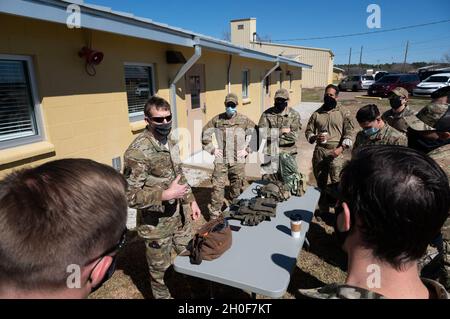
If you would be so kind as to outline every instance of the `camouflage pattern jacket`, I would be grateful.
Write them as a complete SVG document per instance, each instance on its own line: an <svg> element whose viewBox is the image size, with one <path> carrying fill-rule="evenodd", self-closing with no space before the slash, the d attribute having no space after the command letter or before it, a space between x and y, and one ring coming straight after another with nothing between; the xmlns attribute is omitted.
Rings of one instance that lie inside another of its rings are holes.
<svg viewBox="0 0 450 319"><path fill-rule="evenodd" d="M212 118L205 126L202 131L202 146L204 150L213 155L216 148L213 142L213 135L214 135L218 145L217 146L223 153L223 163L230 163L238 161L237 154L238 151L246 149L249 153L253 150L250 146L252 135L255 131L255 124L245 115L237 113L230 119L225 112Z"/></svg>
<svg viewBox="0 0 450 319"><path fill-rule="evenodd" d="M447 144L436 149L427 154L436 161L441 168L445 171L449 180L449 186L450 184L450 144ZM450 242L450 215L445 222L443 226L441 231L444 239L448 242Z"/></svg>
<svg viewBox="0 0 450 319"><path fill-rule="evenodd" d="M173 139L170 134L168 138L167 147L160 143L147 128L144 132L137 136L126 151L124 157L124 174L128 183L127 199L130 207L142 210L162 213L166 211L167 204L174 204L162 201L162 192L168 188L171 182L175 179L177 175L181 175L180 184L186 184L187 181L183 174L177 141ZM182 204L191 202L195 200L190 186L188 192L182 200Z"/></svg>
<svg viewBox="0 0 450 319"><path fill-rule="evenodd" d="M328 133L327 138L327 144L332 145L335 147L340 145L344 139L353 140L354 128L351 118L350 112L338 104L335 108L329 111L325 111L322 106L312 114L308 122L305 133L305 136L308 142L311 136L319 134L321 130L327 130ZM316 146L320 146L318 143Z"/></svg>
<svg viewBox="0 0 450 319"><path fill-rule="evenodd" d="M264 154L270 155L271 153L273 140L278 134L278 143L279 151L291 154L297 154L297 141L302 127L300 115L297 111L290 107L288 107L280 114L275 107L271 107L262 114L259 121L258 128L262 138L267 138L267 142L264 148ZM281 128L290 128L290 133L281 133ZM272 128L276 130L276 132L271 132ZM274 135L270 133L277 133Z"/></svg>
<svg viewBox="0 0 450 319"><path fill-rule="evenodd" d="M386 299L386 297L380 294L358 287L342 284L341 285L335 284L331 284L326 286L318 288L310 289L299 289L299 293L303 296L308 298L319 299ZM442 285L434 280L422 278L422 281L428 289L433 297L439 299L449 299L450 296Z"/></svg>
<svg viewBox="0 0 450 319"><path fill-rule="evenodd" d="M410 116L416 114L408 107L410 106L406 106L404 110L400 113L396 113L391 109L387 111L382 114L382 119L392 127L396 129L401 132L406 133L408 128L408 125L405 120L404 117Z"/></svg>
<svg viewBox="0 0 450 319"><path fill-rule="evenodd" d="M429 156L435 160L438 164L446 173L449 179L449 184L450 182L450 144L446 144L428 153L428 157Z"/></svg>
<svg viewBox="0 0 450 319"><path fill-rule="evenodd" d="M353 148L353 151L359 147L366 145L378 145L376 144L385 145L398 145L407 146L408 142L407 138L405 134L393 128L386 123L377 133L371 136L367 136L363 131L358 132Z"/></svg>

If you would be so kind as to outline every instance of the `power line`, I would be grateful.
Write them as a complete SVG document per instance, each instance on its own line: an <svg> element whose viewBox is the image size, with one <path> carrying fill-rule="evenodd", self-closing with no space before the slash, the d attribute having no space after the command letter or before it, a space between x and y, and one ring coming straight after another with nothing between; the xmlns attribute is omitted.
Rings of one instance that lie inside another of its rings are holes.
<svg viewBox="0 0 450 319"><path fill-rule="evenodd" d="M317 40L337 38L340 38L356 36L373 34L389 32L402 30L433 25L445 23L450 22L450 19L446 19L448 20L444 20L427 23L413 25L394 28L374 31L356 33L339 35L335 35L319 37L303 38L280 39L277 39L271 41L273 42L281 42L296 41Z"/></svg>
<svg viewBox="0 0 450 319"><path fill-rule="evenodd" d="M450 36L441 36L443 37L431 39L423 41L416 41L412 42L411 40L410 44L414 44L415 45L419 44L421 45L425 43L436 42L438 42L448 38L450 38ZM380 48L372 49L366 49L367 54L371 55L370 54L375 51L382 51L390 49L393 49L404 48L404 45L395 45L397 46L392 46ZM335 54L336 58L338 56L346 56L349 54L347 53L338 53L340 54ZM361 52L359 51L355 53L359 54Z"/></svg>

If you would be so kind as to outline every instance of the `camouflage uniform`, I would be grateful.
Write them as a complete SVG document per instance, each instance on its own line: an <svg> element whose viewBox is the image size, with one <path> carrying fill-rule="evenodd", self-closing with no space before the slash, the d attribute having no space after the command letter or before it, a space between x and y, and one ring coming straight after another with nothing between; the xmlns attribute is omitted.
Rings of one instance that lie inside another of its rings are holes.
<svg viewBox="0 0 450 319"><path fill-rule="evenodd" d="M450 290L450 216L445 222L443 226L441 231L443 239L443 247L440 248L444 266L445 270L444 278L441 278L441 282L443 283L447 290ZM447 144L432 151L428 155L437 162L446 173L449 179L449 186L450 184L450 144Z"/></svg>
<svg viewBox="0 0 450 319"><path fill-rule="evenodd" d="M264 176L266 174L268 179L280 180L277 174L279 167L279 156L281 152L295 157L298 153L297 148L297 141L302 126L301 121L300 114L290 107L286 107L284 111L280 113L274 106L268 109L261 115L258 126L259 132L266 141L263 152L265 156L265 160L261 167ZM281 128L290 128L290 133L281 133ZM293 169L298 171L298 167Z"/></svg>
<svg viewBox="0 0 450 319"><path fill-rule="evenodd" d="M171 253L173 248L178 253L184 250L188 242L193 237L193 230L190 215L190 203L195 200L190 187L185 197L181 200L162 201L162 192L167 189L177 175L181 175L180 184L186 184L187 182L182 172L178 144L169 136L167 146L160 143L147 128L147 129L134 140L126 151L124 157L124 173L129 186L127 193L129 206L137 209L137 234L144 239L146 250L146 256L151 278L151 285L154 298L161 299L171 298L170 292L164 282L164 274L172 263Z"/></svg>
<svg viewBox="0 0 450 319"><path fill-rule="evenodd" d="M440 104L432 103L427 105L423 108L415 115L405 118L410 128L417 131L434 131L441 118L444 118L449 111L449 104ZM438 244L438 252L437 261L440 265L440 280L447 290L450 290L450 217L448 217L444 224L441 231L443 242ZM449 186L450 184L450 144L445 144L447 145L440 146L427 154L438 163L446 173L449 179ZM449 133L450 127L441 128Z"/></svg>
<svg viewBox="0 0 450 319"><path fill-rule="evenodd" d="M404 110L400 113L396 113L391 109L383 113L382 116L383 121L402 133L406 133L408 128L408 125L405 120L405 117L409 116L414 115L414 112L408 107L410 106L406 106Z"/></svg>
<svg viewBox="0 0 450 319"><path fill-rule="evenodd" d="M245 158L237 158L237 152L245 149L249 153L251 152L250 143L252 135L255 131L255 125L249 118L242 114L237 113L230 119L225 112L216 116L209 121L203 129L202 136L203 149L213 155L216 148L213 143L213 136L214 134L217 142L217 148L223 152L223 158L216 158L214 161L214 169L212 177L212 182L213 188L211 198L211 205L209 205L211 217L217 217L220 213L224 200L226 179L229 179L231 188L230 193L231 200L238 197L245 188L247 184L245 177Z"/></svg>
<svg viewBox="0 0 450 319"><path fill-rule="evenodd" d="M414 113L407 105L400 113L396 113L393 109L391 109L383 113L382 119L392 127L396 129L401 132L406 133L408 129L408 124L404 119L409 116L414 115ZM400 98L406 99L409 97L409 93L404 87L398 87L393 90L389 92L388 96L389 100Z"/></svg>
<svg viewBox="0 0 450 319"><path fill-rule="evenodd" d="M344 110L339 104L333 110L327 111L322 107L313 113L309 119L305 133L306 138L309 142L312 136L319 134L321 130L326 129L328 133L327 138L327 143L322 144L316 143L312 159L313 171L318 187L323 191L327 187L329 177L332 184L339 182L339 176L344 164L344 158L342 154L335 158L331 157L331 153L336 147L341 146L344 140L352 140L353 136L354 127L348 110ZM320 212L329 211L329 204L324 196L321 196L319 203Z"/></svg>
<svg viewBox="0 0 450 319"><path fill-rule="evenodd" d="M299 293L303 296L308 298L319 299L386 299L386 297L382 295L375 292L358 287L348 285L344 284L339 285L337 284L331 284L326 286L318 288L312 289L299 289ZM427 288L430 292L430 295L434 296L438 299L450 299L450 295L448 294L443 286L437 282L433 280L423 278L422 281Z"/></svg>
<svg viewBox="0 0 450 319"><path fill-rule="evenodd" d="M386 123L377 133L371 136L367 136L363 131L358 132L353 147L353 152L359 147L366 145L395 145L408 146L408 141L406 135L393 128Z"/></svg>

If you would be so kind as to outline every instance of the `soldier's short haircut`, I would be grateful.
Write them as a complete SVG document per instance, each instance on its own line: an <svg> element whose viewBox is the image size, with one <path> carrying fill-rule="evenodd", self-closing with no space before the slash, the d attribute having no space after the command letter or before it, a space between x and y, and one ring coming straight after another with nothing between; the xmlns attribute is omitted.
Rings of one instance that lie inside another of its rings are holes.
<svg viewBox="0 0 450 319"><path fill-rule="evenodd" d="M63 159L46 163L36 167L13 172L6 176L0 183L0 287L15 287L21 290L59 289L66 287L68 276L75 271L67 266L76 264L82 269L88 262L97 257L116 244L125 228L127 211L126 190L127 184L123 176L109 166L86 159Z"/></svg>
<svg viewBox="0 0 450 319"><path fill-rule="evenodd" d="M362 244L373 251L375 257L392 265L398 269L402 269L402 265L407 262L417 260L423 256L429 243L438 235L444 222L449 217L450 201L450 189L446 174L431 158L407 147L387 145L372 145L362 147L353 155L352 159L343 169L339 188L341 199L349 205L351 222L353 229L357 227L361 235Z"/></svg>
<svg viewBox="0 0 450 319"><path fill-rule="evenodd" d="M147 117L151 117L151 113L150 112L151 108L161 109L171 111L170 104L163 98L162 98L155 95L151 97L150 97L148 101L147 101L144 109L144 113Z"/></svg>
<svg viewBox="0 0 450 319"><path fill-rule="evenodd" d="M357 111L356 118L358 122L358 123L371 122L380 117L380 112L376 104L370 104L362 107Z"/></svg>
<svg viewBox="0 0 450 319"><path fill-rule="evenodd" d="M336 93L335 95L338 96L340 92L339 88L338 87L338 86L331 84L330 84L326 86L325 91L325 92L330 88L334 89Z"/></svg>

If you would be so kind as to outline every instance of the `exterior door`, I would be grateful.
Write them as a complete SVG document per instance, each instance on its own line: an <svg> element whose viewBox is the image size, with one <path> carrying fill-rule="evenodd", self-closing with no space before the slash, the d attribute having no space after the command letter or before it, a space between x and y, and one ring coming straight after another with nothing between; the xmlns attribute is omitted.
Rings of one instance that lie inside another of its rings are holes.
<svg viewBox="0 0 450 319"><path fill-rule="evenodd" d="M189 130L190 134L189 153L192 155L202 150L201 139L202 128L207 123L204 123L206 110L205 95L205 68L204 64L195 64L185 75L186 98L187 114L187 129Z"/></svg>

